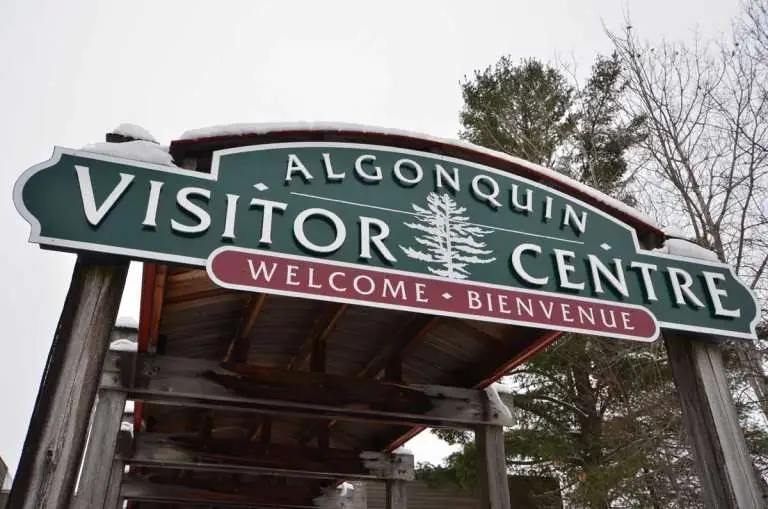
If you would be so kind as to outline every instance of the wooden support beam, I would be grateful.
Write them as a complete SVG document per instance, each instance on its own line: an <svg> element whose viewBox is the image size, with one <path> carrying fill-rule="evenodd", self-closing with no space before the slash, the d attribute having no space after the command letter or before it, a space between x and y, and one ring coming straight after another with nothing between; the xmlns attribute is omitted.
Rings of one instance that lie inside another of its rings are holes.
<svg viewBox="0 0 768 509"><path fill-rule="evenodd" d="M159 341L159 328L162 311L165 300L165 287L168 275L168 265L156 265L153 294L153 308L151 314L149 337L149 344L156 348Z"/></svg>
<svg viewBox="0 0 768 509"><path fill-rule="evenodd" d="M64 509L70 506L85 443L89 420L97 391L99 377L120 302L128 269L128 260L98 261L80 256L75 264L71 283L54 337L28 430L15 480L5 509Z"/></svg>
<svg viewBox="0 0 768 509"><path fill-rule="evenodd" d="M104 507L122 509L122 499L120 495L120 491L125 472L126 465L119 455L125 453L131 449L133 437L131 431L121 429L118 436L116 453L113 459L105 499Z"/></svg>
<svg viewBox="0 0 768 509"><path fill-rule="evenodd" d="M313 349L320 343L324 343L339 321L348 308L347 304L328 303L314 324L312 330L302 343L296 356L292 359L287 368L300 370L305 368L312 355Z"/></svg>
<svg viewBox="0 0 768 509"><path fill-rule="evenodd" d="M157 482L152 482L133 476L126 476L121 488L121 496L130 501L169 503L185 503L232 507L248 507L252 509L267 508L296 509L318 509L311 503L311 494L293 487L270 486L260 483L256 485L252 483L235 485L222 483L215 489Z"/></svg>
<svg viewBox="0 0 768 509"><path fill-rule="evenodd" d="M499 425L486 425L475 428L475 438L478 467L478 483L480 491L481 509L510 509L510 499L503 426ZM493 411L488 397L484 392L483 405L488 415Z"/></svg>
<svg viewBox="0 0 768 509"><path fill-rule="evenodd" d="M478 477L481 499L481 509L510 509L510 497L507 477L506 460L504 452L504 438L502 426L481 426L475 431L476 451L478 455Z"/></svg>
<svg viewBox="0 0 768 509"><path fill-rule="evenodd" d="M310 362L310 371L317 373L324 373L326 365L326 351L327 343L322 337L315 337ZM317 445L322 449L328 449L330 444L330 429L326 427L317 436Z"/></svg>
<svg viewBox="0 0 768 509"><path fill-rule="evenodd" d="M711 509L754 509L768 507L768 501L763 499L756 474L749 454L731 395L719 345L705 341L693 335L664 331L663 335L674 380L677 387L689 438L692 443L695 463L697 467L705 506Z"/></svg>
<svg viewBox="0 0 768 509"><path fill-rule="evenodd" d="M257 320L264 306L266 299L266 294L254 294L249 297L245 307L243 316L239 324L236 332L231 342L224 360L225 363L243 363L247 361L248 354L250 347L250 335Z"/></svg>
<svg viewBox="0 0 768 509"><path fill-rule="evenodd" d="M378 376L380 372L386 368L392 360L401 357L406 350L414 344L421 340L430 330L436 326L440 318L435 316L421 315L415 315L396 336L393 341L386 342L382 348L356 376L363 378L373 378Z"/></svg>
<svg viewBox="0 0 768 509"><path fill-rule="evenodd" d="M121 354L109 353L102 378L102 388L125 391L130 398L159 404L248 411L273 415L286 414L307 417L396 424L459 427L471 427L481 423L500 422L494 417L486 418L482 407L484 394L481 390L434 386L412 386L370 379L359 379L327 374L239 365L226 369L211 361L164 356L138 355L137 372L141 374L135 387L126 387L119 376L121 363L128 362Z"/></svg>
<svg viewBox="0 0 768 509"><path fill-rule="evenodd" d="M288 477L315 478L337 478L383 480L387 479L408 481L414 479L414 461L412 455L352 451L336 449L324 449L278 444L263 445L255 442L243 446L242 441L234 439L216 439L202 445L198 441L167 435L136 433L133 450L119 456L128 464L143 467L178 469L251 475L280 475Z"/></svg>
<svg viewBox="0 0 768 509"><path fill-rule="evenodd" d="M112 391L99 391L94 414L94 421L85 456L82 472L73 504L73 509L87 509L95 507L108 507L105 503L112 470L112 465L122 416L126 400L125 394Z"/></svg>
<svg viewBox="0 0 768 509"><path fill-rule="evenodd" d="M126 403L126 393L100 389L91 420L91 424L78 488L73 505L74 509L89 509L95 507L114 507L107 502L107 498L114 457L118 444L118 440ZM127 339L137 343L138 330L134 328L114 327L109 343L119 339ZM132 365L125 365L122 376L129 384L136 368Z"/></svg>
<svg viewBox="0 0 768 509"><path fill-rule="evenodd" d="M439 317L427 315L414 315L396 335L395 340L385 344L357 375L361 378L376 378L384 370L389 370L391 376L393 368L398 370L397 376L402 379L402 367L401 362L402 356L406 349L420 340L437 324ZM310 427L298 435L298 443L306 443L334 426L337 421L331 420Z"/></svg>
<svg viewBox="0 0 768 509"><path fill-rule="evenodd" d="M386 509L407 509L407 483L404 481L386 481Z"/></svg>

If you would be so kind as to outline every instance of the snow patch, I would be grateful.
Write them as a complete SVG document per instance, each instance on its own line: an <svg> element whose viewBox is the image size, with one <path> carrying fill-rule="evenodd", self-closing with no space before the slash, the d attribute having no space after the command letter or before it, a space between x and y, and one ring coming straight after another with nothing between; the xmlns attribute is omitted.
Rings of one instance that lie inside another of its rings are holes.
<svg viewBox="0 0 768 509"><path fill-rule="evenodd" d="M485 389L485 392L488 397L490 409L491 420L504 426L511 426L515 424L515 420L512 412L509 406L502 400L496 387L501 384L495 383Z"/></svg>
<svg viewBox="0 0 768 509"><path fill-rule="evenodd" d="M326 489L323 494L313 500L314 505L322 509L365 509L365 492L363 483L355 483L343 482L338 487Z"/></svg>
<svg viewBox="0 0 768 509"><path fill-rule="evenodd" d="M142 140L154 143L158 143L156 139L144 128L138 125L129 123L123 123L112 130L112 133L134 139L135 140Z"/></svg>
<svg viewBox="0 0 768 509"><path fill-rule="evenodd" d="M662 231L666 236L671 238L686 239L691 238L684 231L674 226L669 226L662 229Z"/></svg>
<svg viewBox="0 0 768 509"><path fill-rule="evenodd" d="M100 142L86 145L81 150L89 152L107 155L132 160L148 163L169 166L175 166L172 158L167 149L155 143L143 140L138 140L121 143Z"/></svg>
<svg viewBox="0 0 768 509"><path fill-rule="evenodd" d="M293 123L242 123L213 126L184 132L178 140L193 140L216 137L268 134L272 132L297 131L317 131L356 132L417 138L441 144L470 150L511 162L530 169L551 180L558 182L589 196L599 203L603 204L655 229L660 228L651 218L624 203L560 173L524 160L517 157L459 140L437 137L420 133L358 124L338 122L297 122Z"/></svg>
<svg viewBox="0 0 768 509"><path fill-rule="evenodd" d="M511 394L514 392L514 388L510 385L506 384L502 382L495 382L490 386L498 393Z"/></svg>
<svg viewBox="0 0 768 509"><path fill-rule="evenodd" d="M133 414L135 410L135 402L132 400L127 400L124 409L124 413L129 414Z"/></svg>
<svg viewBox="0 0 768 509"><path fill-rule="evenodd" d="M115 328L119 328L138 329L138 322L135 318L126 316L122 316L117 319L115 323Z"/></svg>
<svg viewBox="0 0 768 509"><path fill-rule="evenodd" d="M692 242L686 240L670 238L666 240L661 248L655 249L652 252L662 253L689 258L720 262L718 256L713 252Z"/></svg>
<svg viewBox="0 0 768 509"><path fill-rule="evenodd" d="M117 339L110 344L110 350L114 351L131 352L136 352L138 349L138 343L134 341L127 339Z"/></svg>

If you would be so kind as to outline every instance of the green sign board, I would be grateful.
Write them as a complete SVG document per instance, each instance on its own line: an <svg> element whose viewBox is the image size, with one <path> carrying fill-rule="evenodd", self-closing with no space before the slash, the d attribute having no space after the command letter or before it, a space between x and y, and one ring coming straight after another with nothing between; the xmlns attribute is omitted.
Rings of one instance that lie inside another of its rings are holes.
<svg viewBox="0 0 768 509"><path fill-rule="evenodd" d="M475 163L423 152L359 143L291 142L215 151L210 174L57 148L50 160L29 169L17 182L14 192L15 205L32 227L31 241L56 249L113 253L139 259L205 266L211 279L223 287L569 331L642 341L656 340L660 327L742 338L753 338L758 309L754 297L726 265L641 250L632 228L603 211L559 191L515 175Z"/></svg>

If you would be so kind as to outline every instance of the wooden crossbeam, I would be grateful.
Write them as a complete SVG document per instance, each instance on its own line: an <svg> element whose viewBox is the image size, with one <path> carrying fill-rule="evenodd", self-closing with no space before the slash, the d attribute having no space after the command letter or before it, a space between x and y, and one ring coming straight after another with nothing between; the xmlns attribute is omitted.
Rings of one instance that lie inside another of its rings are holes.
<svg viewBox="0 0 768 509"><path fill-rule="evenodd" d="M395 378L399 381L402 376L402 371L401 361L404 351L419 341L438 324L439 317L424 315L417 315L406 323L402 330L398 333L393 341L386 343L356 375L361 378L374 378L383 370L388 371L387 379L391 380ZM299 433L297 438L300 443L305 443L322 434L326 434L336 423L335 419L330 421L319 423Z"/></svg>
<svg viewBox="0 0 768 509"><path fill-rule="evenodd" d="M255 294L250 296L245 307L243 316L233 337L224 360L225 363L241 363L247 361L248 353L250 346L250 336L254 326L264 306L266 299L266 294Z"/></svg>
<svg viewBox="0 0 768 509"><path fill-rule="evenodd" d="M305 339L300 348L297 354L288 365L288 369L305 369L312 355L313 349L319 343L324 342L335 327L347 309L349 305L332 303L328 304L316 321L310 333Z"/></svg>
<svg viewBox="0 0 768 509"><path fill-rule="evenodd" d="M264 474L306 478L335 478L409 481L414 479L414 465L413 456L408 454L392 454L376 452L362 452L334 449L324 449L278 444L263 445L255 442L244 445L240 439L216 439L203 444L193 439L148 433L136 433L133 450L120 455L121 459L134 466L165 468L252 475Z"/></svg>
<svg viewBox="0 0 768 509"><path fill-rule="evenodd" d="M170 503L210 504L218 506L260 508L305 509L318 509L311 503L311 495L303 490L299 490L294 487L288 489L282 486L267 486L263 484L254 485L250 483L236 486L222 484L216 489L197 487L191 487L187 485L153 482L129 475L124 480L121 487L121 497L131 501Z"/></svg>
<svg viewBox="0 0 768 509"><path fill-rule="evenodd" d="M238 365L225 368L212 361L164 356L138 354L136 385L132 387L125 386L120 376L120 364L129 361L121 353L111 352L104 366L101 388L125 391L129 398L159 404L245 411L276 415L291 415L323 419L333 419L405 425L421 425L445 427L470 427L483 423L497 423L495 416L486 422L482 407L483 392L479 390L424 385L412 386L370 379L363 379L301 371L289 371L245 365Z"/></svg>
<svg viewBox="0 0 768 509"><path fill-rule="evenodd" d="M386 342L357 375L362 378L370 378L375 377L390 364L393 360L398 358L410 347L425 337L428 332L437 324L439 317L423 315L418 315L407 323L402 331L390 342Z"/></svg>

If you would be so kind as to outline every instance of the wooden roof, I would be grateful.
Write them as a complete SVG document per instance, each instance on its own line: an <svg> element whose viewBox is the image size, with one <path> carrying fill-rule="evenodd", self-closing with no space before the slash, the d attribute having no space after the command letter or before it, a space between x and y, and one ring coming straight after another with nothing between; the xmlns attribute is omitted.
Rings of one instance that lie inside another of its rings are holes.
<svg viewBox="0 0 768 509"><path fill-rule="evenodd" d="M550 331L288 297L240 292L219 288L208 278L204 269L147 263L144 268L139 333L139 350L164 355L295 371L321 369L330 374L358 378L385 378L411 384L429 384L482 389L551 343L559 335ZM278 416L266 417L257 413L165 406L147 403L136 405L136 429L183 438L203 445L216 438L246 450L255 443L312 444L353 451L392 451L422 429L367 422L348 422ZM308 505L333 480L249 478L230 473L144 468L137 473L148 480L215 490L274 490L301 493ZM212 150L279 141L327 140L332 141L361 141L361 133L285 131L267 134L174 142L170 150L177 163L198 171L209 172ZM536 173L524 168L512 168L510 163L455 147L439 147L432 141L380 135L366 135L366 141L447 154L511 170L536 179ZM319 343L324 346L324 354L311 355ZM654 233L648 225L635 225L644 228L640 232ZM153 507L153 503L141 502L141 509Z"/></svg>

